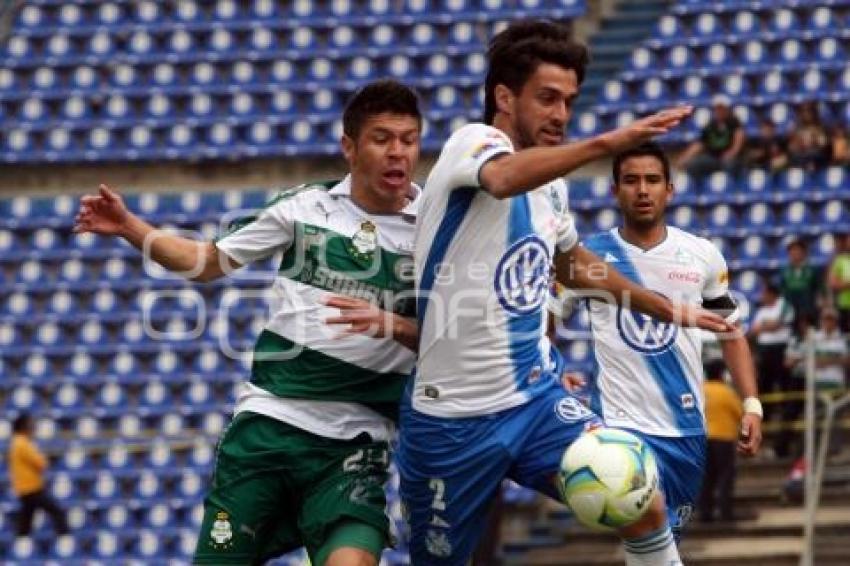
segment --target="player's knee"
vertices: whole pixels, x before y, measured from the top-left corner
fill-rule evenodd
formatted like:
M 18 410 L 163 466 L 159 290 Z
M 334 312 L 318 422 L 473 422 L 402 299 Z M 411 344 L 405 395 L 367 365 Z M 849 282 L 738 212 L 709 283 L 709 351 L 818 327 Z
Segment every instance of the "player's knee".
M 625 527 L 620 528 L 618 531 L 621 537 L 626 539 L 635 538 L 645 535 L 664 527 L 667 523 L 667 513 L 663 495 L 659 491 L 653 499 L 645 514 L 637 521 Z
M 335 549 L 328 557 L 323 566 L 377 566 L 378 563 L 376 557 L 371 553 L 365 550 L 351 547 Z

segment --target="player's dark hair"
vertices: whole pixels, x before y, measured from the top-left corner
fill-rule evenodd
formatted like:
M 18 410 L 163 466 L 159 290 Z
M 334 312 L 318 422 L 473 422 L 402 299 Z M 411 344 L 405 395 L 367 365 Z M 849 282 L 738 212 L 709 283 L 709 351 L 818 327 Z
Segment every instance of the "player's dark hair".
M 29 414 L 25 413 L 22 413 L 15 418 L 13 422 L 12 427 L 14 433 L 18 433 L 26 431 L 28 429 L 31 422 L 31 418 Z
M 485 83 L 484 122 L 491 125 L 496 113 L 495 90 L 497 85 L 502 84 L 518 95 L 527 81 L 541 63 L 553 64 L 576 72 L 579 86 L 583 81 L 590 54 L 586 46 L 573 40 L 570 28 L 562 24 L 540 20 L 521 20 L 513 23 L 491 39 L 487 52 L 488 68 Z
M 382 79 L 368 84 L 356 92 L 348 101 L 344 110 L 342 119 L 344 135 L 356 140 L 366 120 L 375 115 L 385 113 L 415 117 L 421 130 L 422 124 L 422 117 L 419 107 L 418 96 L 412 89 L 397 81 L 388 79 Z
M 666 182 L 670 183 L 670 165 L 668 157 L 663 150 L 657 143 L 650 142 L 645 143 L 622 152 L 614 157 L 613 161 L 612 170 L 614 184 L 618 183 L 622 165 L 624 161 L 630 158 L 648 156 L 654 157 L 659 160 L 662 166 L 664 177 Z

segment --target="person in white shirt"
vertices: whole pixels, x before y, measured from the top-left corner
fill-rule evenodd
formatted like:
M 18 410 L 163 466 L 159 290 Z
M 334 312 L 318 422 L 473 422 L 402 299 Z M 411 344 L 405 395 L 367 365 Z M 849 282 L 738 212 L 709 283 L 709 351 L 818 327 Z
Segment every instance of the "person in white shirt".
M 660 321 L 622 306 L 592 299 L 585 301 L 590 317 L 597 370 L 590 383 L 591 407 L 608 425 L 627 429 L 643 438 L 653 449 L 658 463 L 670 524 L 677 537 L 691 516 L 699 496 L 706 460 L 706 437 L 703 388 L 702 331 Z M 666 224 L 665 212 L 674 193 L 667 156 L 657 144 L 649 143 L 625 151 L 614 158 L 612 190 L 622 215 L 623 225 L 587 238 L 582 244 L 635 282 L 678 302 L 697 304 L 723 314 L 731 325 L 736 323 L 739 316 L 737 305 L 729 294 L 727 263 L 712 242 Z M 754 455 L 761 442 L 761 405 L 758 399 L 753 361 L 745 335 L 739 331 L 718 336 L 720 350 L 741 395 L 746 399 L 738 450 L 745 455 Z

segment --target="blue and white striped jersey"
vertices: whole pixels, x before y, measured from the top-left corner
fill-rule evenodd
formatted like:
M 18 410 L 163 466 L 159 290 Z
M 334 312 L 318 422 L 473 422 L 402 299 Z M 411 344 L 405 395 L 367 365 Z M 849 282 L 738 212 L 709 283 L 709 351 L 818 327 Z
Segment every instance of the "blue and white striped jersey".
M 568 208 L 566 183 L 560 178 L 528 193 L 503 200 L 496 199 L 480 187 L 479 171 L 491 159 L 515 151 L 509 138 L 498 129 L 480 123 L 465 126 L 450 136 L 428 179 L 421 198 L 415 240 L 415 257 L 420 335 L 420 349 L 412 395 L 415 410 L 437 417 L 464 417 L 494 413 L 529 401 L 551 376 L 550 344 L 545 334 L 547 316 L 546 303 L 554 250 L 568 250 L 577 243 L 577 235 Z
M 701 331 L 655 320 L 648 316 L 604 301 L 588 301 L 598 371 L 591 385 L 592 408 L 610 425 L 636 429 L 646 434 L 675 437 L 704 434 L 704 401 L 702 389 L 703 372 L 701 354 L 702 344 Z M 616 229 L 589 237 L 583 244 L 631 280 L 676 302 L 699 304 L 728 294 L 728 274 L 725 259 L 710 241 L 669 226 L 665 240 L 649 250 L 644 250 L 625 241 Z

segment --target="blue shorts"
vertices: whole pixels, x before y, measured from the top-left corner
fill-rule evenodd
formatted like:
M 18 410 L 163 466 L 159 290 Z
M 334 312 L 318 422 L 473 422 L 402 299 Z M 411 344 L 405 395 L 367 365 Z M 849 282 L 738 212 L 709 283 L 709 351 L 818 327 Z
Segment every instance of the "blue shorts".
M 401 408 L 401 431 L 397 458 L 401 479 L 400 493 L 408 514 L 411 531 L 410 554 L 412 565 L 464 565 L 470 559 L 487 520 L 489 506 L 503 479 L 507 478 L 559 500 L 553 480 L 565 449 L 584 431 L 603 424 L 598 417 L 562 388 L 559 382 L 553 378 L 552 385 L 526 404 L 493 414 L 466 418 L 445 418 L 433 417 L 413 410 L 407 394 Z
M 706 462 L 706 437 L 701 435 L 680 437 L 665 437 L 645 434 L 635 429 L 629 430 L 644 440 L 652 449 L 657 461 L 661 483 L 667 509 L 668 520 L 675 537 L 679 540 L 682 530 L 691 518 L 701 490 Z

